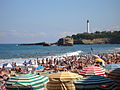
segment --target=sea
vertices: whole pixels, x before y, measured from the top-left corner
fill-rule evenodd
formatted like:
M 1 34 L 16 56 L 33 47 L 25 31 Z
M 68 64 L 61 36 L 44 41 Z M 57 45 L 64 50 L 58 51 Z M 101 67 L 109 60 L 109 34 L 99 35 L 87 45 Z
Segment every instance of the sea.
M 4 64 L 5 63 L 9 63 L 14 62 L 21 63 L 25 61 L 26 60 L 32 59 L 32 60 L 36 59 L 40 59 L 50 57 L 51 55 L 51 57 L 63 55 L 68 55 L 66 56 L 74 55 L 78 55 L 85 54 L 83 55 L 90 54 L 94 54 L 109 53 L 113 53 L 120 52 L 120 44 L 89 44 L 91 45 L 87 44 L 87 45 L 82 44 L 70 46 L 49 46 L 33 45 L 20 45 L 20 46 L 17 44 L 0 44 L 0 66 Z

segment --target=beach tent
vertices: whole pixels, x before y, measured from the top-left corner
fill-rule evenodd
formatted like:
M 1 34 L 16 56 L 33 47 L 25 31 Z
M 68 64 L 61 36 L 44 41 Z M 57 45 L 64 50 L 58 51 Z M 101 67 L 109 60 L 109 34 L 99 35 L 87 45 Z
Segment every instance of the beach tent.
M 10 63 L 6 63 L 2 65 L 6 67 L 8 68 L 12 68 L 12 65 Z
M 44 76 L 41 76 L 33 74 L 22 74 L 17 76 L 11 77 L 7 82 L 6 80 L 7 88 L 6 86 L 7 90 L 26 90 L 24 89 L 29 90 L 44 90 L 45 88 L 45 84 L 49 81 L 48 77 Z
M 112 80 L 112 79 L 102 76 L 92 75 L 94 76 L 89 76 L 81 79 L 73 82 L 75 84 L 76 90 L 116 90 L 117 87 L 115 81 Z
M 81 78 L 83 78 L 83 76 L 73 73 L 69 72 L 59 72 L 52 74 L 48 75 L 48 76 L 50 80 L 50 82 L 48 82 L 46 86 L 47 90 L 75 90 L 75 85 L 74 87 L 73 81 L 78 80 Z M 59 88 L 61 89 L 58 89 Z
M 119 69 L 115 69 L 108 72 L 107 71 L 107 76 L 112 79 L 116 81 L 118 86 L 118 90 L 120 90 L 120 67 Z
M 6 67 L 9 68 L 13 68 L 13 67 L 9 62 Z
M 13 67 L 10 63 L 6 63 L 2 65 L 6 67 L 4 68 L 13 68 Z
M 83 69 L 79 71 L 79 74 L 85 76 L 98 75 L 104 76 L 106 71 L 104 68 L 95 66 L 86 66 L 88 67 L 83 67 Z
M 107 70 L 113 70 L 119 68 L 120 68 L 120 64 L 116 64 L 112 63 L 114 64 L 107 64 L 104 68 Z

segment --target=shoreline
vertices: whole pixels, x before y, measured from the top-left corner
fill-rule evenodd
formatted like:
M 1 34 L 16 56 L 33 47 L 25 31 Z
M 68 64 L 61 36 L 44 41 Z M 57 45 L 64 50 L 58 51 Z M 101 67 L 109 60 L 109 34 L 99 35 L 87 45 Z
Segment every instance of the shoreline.
M 55 59 L 58 59 L 62 57 L 65 56 L 65 57 L 69 57 L 69 56 L 80 56 L 80 55 L 87 56 L 88 58 L 91 57 L 92 55 L 95 55 L 91 53 L 87 53 L 87 54 L 81 53 L 82 51 L 79 53 L 79 51 L 76 51 L 75 54 L 69 53 L 68 54 L 66 53 L 66 54 L 61 54 L 61 55 L 42 56 L 44 57 L 38 58 L 36 57 L 36 58 L 10 58 L 10 59 L 0 59 L 0 68 L 2 65 L 6 63 L 12 63 L 12 62 L 16 62 L 18 65 L 22 65 L 22 64 L 25 60 L 28 61 L 28 60 L 31 60 L 33 61 L 39 59 L 42 62 L 42 59 L 47 59 L 48 58 L 48 59 L 51 59 L 51 58 L 54 59 L 55 58 Z M 108 54 L 117 54 L 117 53 L 120 53 L 120 52 L 111 52 L 111 53 L 98 53 L 99 55 L 105 54 L 108 55 Z M 78 52 L 77 54 L 76 52 Z M 71 54 L 71 55 L 68 55 Z M 75 55 L 76 54 L 76 55 Z

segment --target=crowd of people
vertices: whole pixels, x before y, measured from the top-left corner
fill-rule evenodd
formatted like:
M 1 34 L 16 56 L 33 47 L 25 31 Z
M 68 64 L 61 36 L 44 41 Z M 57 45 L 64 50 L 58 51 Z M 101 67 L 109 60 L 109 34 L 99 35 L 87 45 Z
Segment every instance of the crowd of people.
M 43 58 L 41 61 L 38 57 L 36 60 L 27 60 L 29 61 L 25 60 L 22 64 L 23 64 L 23 66 L 19 66 L 15 63 L 17 62 L 12 62 L 11 64 L 12 68 L 5 68 L 7 67 L 3 65 L 1 69 L 0 67 L 0 75 L 6 80 L 7 80 L 12 76 L 18 75 L 19 74 L 26 73 L 39 74 L 39 75 L 44 72 L 55 73 L 55 72 L 64 71 L 68 71 L 76 73 L 78 73 L 80 69 L 89 65 L 102 66 L 104 67 L 106 64 L 115 63 L 120 63 L 120 52 L 116 53 L 105 54 L 91 55 L 87 55 L 71 56 L 60 56 L 57 58 L 52 57 L 52 56 L 49 58 Z

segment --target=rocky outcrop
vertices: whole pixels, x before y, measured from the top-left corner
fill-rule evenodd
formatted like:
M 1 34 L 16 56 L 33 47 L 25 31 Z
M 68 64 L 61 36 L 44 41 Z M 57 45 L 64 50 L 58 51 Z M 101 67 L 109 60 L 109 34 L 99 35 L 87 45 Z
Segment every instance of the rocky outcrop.
M 20 45 L 40 45 L 47 46 L 51 46 L 52 44 L 48 42 L 42 42 L 40 43 L 31 43 L 19 44 Z
M 73 39 L 68 37 L 63 37 L 65 38 L 60 38 L 57 43 L 58 46 L 72 46 L 73 44 Z

